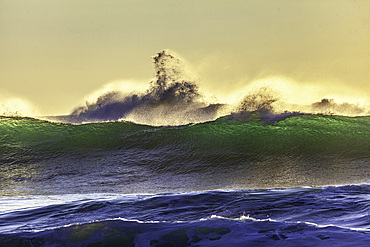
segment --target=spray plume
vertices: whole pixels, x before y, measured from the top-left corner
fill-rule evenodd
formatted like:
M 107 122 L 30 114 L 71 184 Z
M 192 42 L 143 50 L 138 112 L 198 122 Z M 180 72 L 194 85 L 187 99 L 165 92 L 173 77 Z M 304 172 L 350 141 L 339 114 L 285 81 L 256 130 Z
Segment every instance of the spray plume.
M 366 107 L 362 107 L 357 104 L 345 103 L 338 104 L 331 100 L 324 99 L 310 105 L 303 105 L 288 103 L 283 99 L 284 91 L 289 91 L 289 83 L 284 84 L 281 80 L 266 80 L 270 83 L 255 81 L 249 84 L 249 88 L 242 98 L 235 104 L 216 103 L 211 104 L 206 101 L 204 94 L 200 92 L 199 88 L 195 81 L 194 77 L 183 61 L 168 50 L 163 50 L 152 57 L 154 65 L 155 78 L 149 82 L 149 89 L 139 92 L 125 92 L 121 90 L 107 90 L 93 101 L 86 101 L 85 105 L 77 108 L 68 116 L 57 118 L 60 120 L 75 123 L 110 121 L 120 120 L 156 126 L 171 125 L 180 125 L 210 121 L 222 116 L 226 116 L 247 121 L 258 118 L 264 119 L 268 122 L 275 119 L 280 120 L 292 115 L 302 114 L 299 112 L 314 113 L 352 115 L 367 115 Z

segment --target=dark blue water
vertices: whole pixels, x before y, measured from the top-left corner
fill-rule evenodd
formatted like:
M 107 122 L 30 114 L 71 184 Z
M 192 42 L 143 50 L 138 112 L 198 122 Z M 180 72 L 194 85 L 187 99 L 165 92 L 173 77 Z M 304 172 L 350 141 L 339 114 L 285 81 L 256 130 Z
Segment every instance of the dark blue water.
M 240 246 L 368 246 L 370 239 L 370 185 L 353 185 L 336 187 L 253 190 L 223 191 L 211 191 L 174 194 L 139 195 L 109 195 L 105 194 L 87 195 L 63 195 L 10 198 L 1 198 L 0 230 L 2 233 L 0 237 L 1 246 L 88 246 L 93 243 L 99 246 L 224 246 L 229 245 Z

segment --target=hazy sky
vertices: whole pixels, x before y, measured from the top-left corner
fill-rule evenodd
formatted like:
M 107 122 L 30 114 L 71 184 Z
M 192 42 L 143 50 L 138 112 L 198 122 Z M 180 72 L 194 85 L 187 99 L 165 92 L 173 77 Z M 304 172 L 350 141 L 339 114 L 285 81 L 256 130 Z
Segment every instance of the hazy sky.
M 66 114 L 83 101 L 84 97 L 111 81 L 124 80 L 146 83 L 154 76 L 151 57 L 164 48 L 174 50 L 184 58 L 199 75 L 201 89 L 217 94 L 228 93 L 249 84 L 253 81 L 271 76 L 288 79 L 307 88 L 325 85 L 339 93 L 357 95 L 367 98 L 370 92 L 370 0 L 349 1 L 333 0 L 301 1 L 293 0 L 249 1 L 245 0 L 223 1 L 212 0 L 194 1 L 150 0 L 146 1 L 110 0 L 0 0 L 0 98 L 18 97 L 26 99 L 36 106 L 42 114 Z

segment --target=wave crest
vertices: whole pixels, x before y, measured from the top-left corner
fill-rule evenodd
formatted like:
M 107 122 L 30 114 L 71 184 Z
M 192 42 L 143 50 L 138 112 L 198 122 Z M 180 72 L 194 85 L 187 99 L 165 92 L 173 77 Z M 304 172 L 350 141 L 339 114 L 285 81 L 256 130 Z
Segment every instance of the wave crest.
M 118 91 L 110 91 L 98 97 L 95 102 L 76 108 L 68 118 L 68 121 L 79 123 L 84 122 L 126 120 L 142 124 L 159 125 L 176 125 L 187 124 L 193 122 L 201 122 L 213 120 L 218 117 L 217 112 L 222 106 L 222 104 L 211 105 L 206 103 L 202 94 L 200 93 L 198 85 L 193 81 L 185 66 L 181 60 L 177 58 L 168 50 L 163 50 L 153 57 L 155 73 L 156 78 L 151 81 L 149 89 L 142 93 L 126 93 Z
M 272 83 L 268 85 L 261 85 L 248 93 L 240 100 L 234 99 L 237 103 L 231 104 L 226 103 L 208 102 L 205 95 L 201 92 L 194 76 L 183 60 L 174 55 L 172 51 L 164 50 L 152 57 L 154 65 L 155 78 L 150 81 L 148 89 L 137 92 L 131 92 L 112 89 L 101 94 L 92 102 L 88 102 L 83 106 L 77 107 L 70 115 L 62 117 L 53 117 L 48 119 L 77 123 L 92 122 L 117 121 L 121 120 L 154 126 L 179 125 L 212 121 L 222 116 L 226 116 L 243 120 L 266 119 L 268 123 L 288 117 L 288 116 L 307 113 L 316 114 L 355 116 L 370 114 L 366 106 L 361 106 L 347 102 L 343 103 L 336 103 L 332 100 L 324 98 L 319 102 L 306 105 L 292 104 L 284 100 L 284 87 L 277 83 Z M 255 83 L 250 83 L 252 89 Z

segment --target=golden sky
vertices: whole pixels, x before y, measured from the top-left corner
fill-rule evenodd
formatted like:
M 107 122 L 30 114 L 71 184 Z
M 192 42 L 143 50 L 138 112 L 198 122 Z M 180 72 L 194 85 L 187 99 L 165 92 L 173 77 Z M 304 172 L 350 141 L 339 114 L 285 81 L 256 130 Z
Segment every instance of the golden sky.
M 306 97 L 313 99 L 324 96 L 352 94 L 351 96 L 369 99 L 370 89 L 370 0 L 321 0 L 305 1 L 289 0 L 251 1 L 243 0 L 225 1 L 211 0 L 195 1 L 149 0 L 145 1 L 111 0 L 100 1 L 94 0 L 0 0 L 0 104 L 4 98 L 18 97 L 29 101 L 43 114 L 68 114 L 88 95 L 110 82 L 119 80 L 145 84 L 154 76 L 151 57 L 163 49 L 170 49 L 184 57 L 199 76 L 201 89 L 217 95 L 232 93 L 250 84 L 254 81 L 273 77 L 294 82 L 295 86 L 307 89 L 321 87 L 327 91 Z

